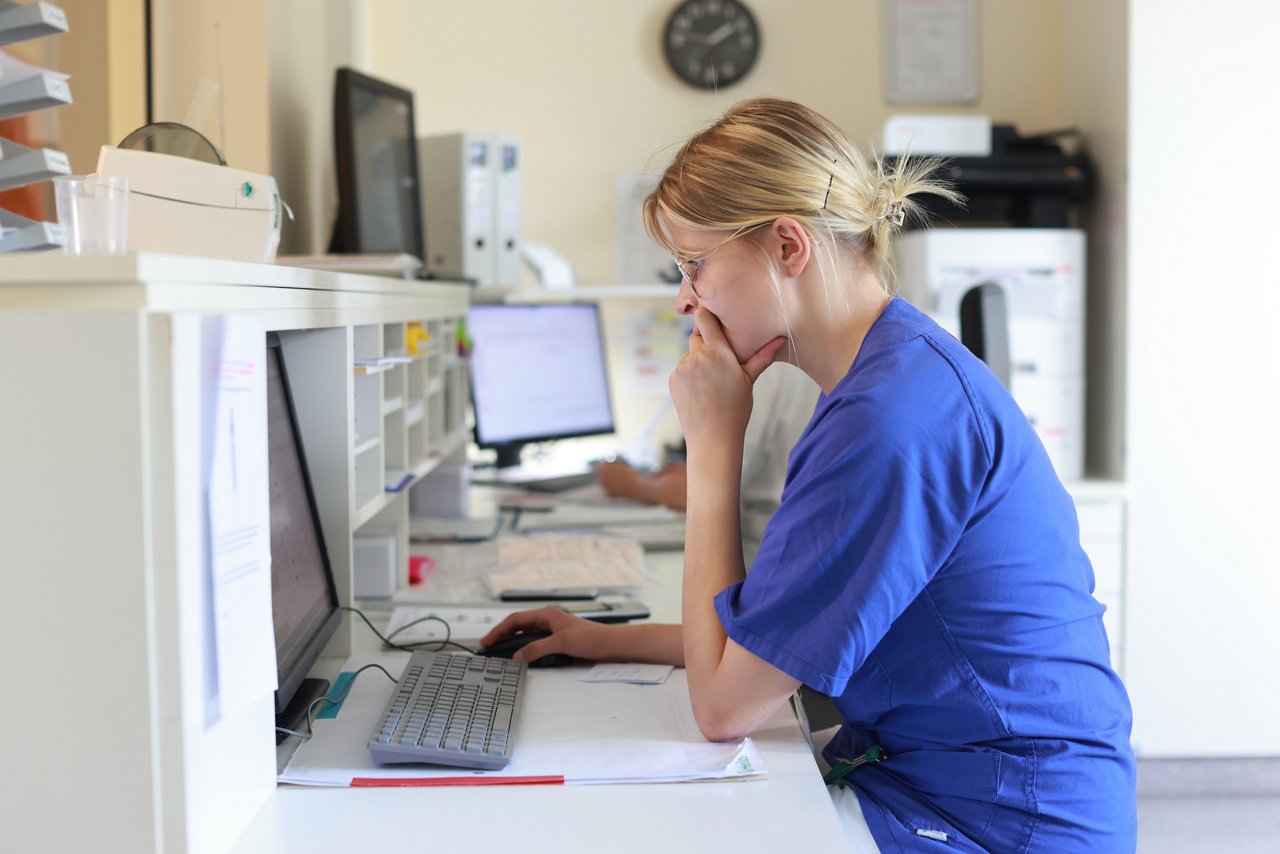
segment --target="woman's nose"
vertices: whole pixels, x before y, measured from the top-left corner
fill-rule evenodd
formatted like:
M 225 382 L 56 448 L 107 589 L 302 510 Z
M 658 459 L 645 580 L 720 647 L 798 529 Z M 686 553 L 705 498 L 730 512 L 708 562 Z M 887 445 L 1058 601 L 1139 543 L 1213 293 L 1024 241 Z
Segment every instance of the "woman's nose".
M 696 309 L 698 305 L 697 296 L 687 278 L 682 276 L 676 299 L 676 309 L 678 314 L 683 315 L 691 315 Z

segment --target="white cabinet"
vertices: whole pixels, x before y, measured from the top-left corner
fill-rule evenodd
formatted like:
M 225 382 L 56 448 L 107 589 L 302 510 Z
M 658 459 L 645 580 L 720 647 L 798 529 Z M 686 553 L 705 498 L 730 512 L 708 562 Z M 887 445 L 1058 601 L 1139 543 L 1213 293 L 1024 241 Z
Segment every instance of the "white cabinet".
M 150 255 L 75 258 L 58 253 L 9 256 L 0 270 L 0 350 L 8 367 L 0 381 L 0 448 L 0 569 L 8 601 L 19 603 L 0 625 L 0 642 L 12 655 L 8 680 L 33 701 L 12 704 L 0 732 L 0 802 L 22 804 L 0 827 L 0 850 L 82 850 L 100 843 L 101 828 L 110 827 L 119 850 L 226 850 L 274 790 L 273 700 L 269 690 L 210 720 L 203 702 L 210 646 L 201 635 L 207 513 L 201 478 L 200 403 L 199 317 L 218 314 L 245 315 L 279 336 L 340 600 L 351 603 L 354 536 L 394 536 L 397 566 L 407 575 L 408 486 L 465 446 L 463 367 L 456 354 L 457 325 L 469 302 L 467 288 L 269 266 Z M 83 772 L 112 782 L 75 801 L 75 821 L 66 821 L 66 781 Z M 327 652 L 340 656 L 350 651 L 351 621 L 345 621 Z M 64 679 L 86 702 L 62 705 Z
M 1105 481 L 1079 481 L 1066 484 L 1075 504 L 1079 523 L 1081 544 L 1093 567 L 1095 582 L 1094 597 L 1106 608 L 1103 619 L 1110 645 L 1112 667 L 1124 678 L 1125 544 L 1126 504 L 1121 484 Z

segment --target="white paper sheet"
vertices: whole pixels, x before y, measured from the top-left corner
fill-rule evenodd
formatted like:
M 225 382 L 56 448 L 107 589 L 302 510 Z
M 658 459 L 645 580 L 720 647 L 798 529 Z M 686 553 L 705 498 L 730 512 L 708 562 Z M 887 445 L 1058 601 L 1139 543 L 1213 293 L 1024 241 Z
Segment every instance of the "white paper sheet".
M 4 50 L 0 50 L 0 86 L 12 84 L 41 75 L 47 75 L 61 81 L 65 81 L 69 78 L 69 74 L 51 69 L 34 66 L 16 58 Z
M 644 200 L 656 187 L 661 176 L 658 172 L 620 172 L 615 177 L 615 218 L 614 281 L 625 285 L 671 283 L 676 274 L 673 259 L 662 249 L 650 240 L 643 225 L 642 208 Z M 672 287 L 673 300 L 676 288 Z
M 658 685 L 664 683 L 675 669 L 669 665 L 629 663 L 602 663 L 596 665 L 588 672 L 580 677 L 579 681 L 593 683 L 608 683 L 612 682 L 637 685 Z
M 209 547 L 207 589 L 212 597 L 213 649 L 210 661 L 216 673 L 215 710 L 205 720 L 211 724 L 221 715 L 230 715 L 275 689 L 277 676 L 271 605 L 269 499 L 267 475 L 265 332 L 257 320 L 235 316 L 203 317 L 204 425 L 208 468 L 206 477 Z
M 579 682 L 584 666 L 529 671 L 523 706 L 517 724 L 512 762 L 502 771 L 481 771 L 426 765 L 376 765 L 370 758 L 366 742 L 394 686 L 374 669 L 360 675 L 336 718 L 317 720 L 315 737 L 301 746 L 279 778 L 281 782 L 319 786 L 349 786 L 353 779 L 393 781 L 411 779 L 426 785 L 449 785 L 449 779 L 521 777 L 563 777 L 564 784 L 591 784 L 763 778 L 768 770 L 750 738 L 730 743 L 707 742 L 697 729 L 689 703 L 685 670 L 675 670 L 664 685 L 594 684 Z M 343 668 L 349 672 L 375 660 L 395 674 L 401 671 L 408 656 L 392 657 L 390 667 L 386 658 L 352 657 Z

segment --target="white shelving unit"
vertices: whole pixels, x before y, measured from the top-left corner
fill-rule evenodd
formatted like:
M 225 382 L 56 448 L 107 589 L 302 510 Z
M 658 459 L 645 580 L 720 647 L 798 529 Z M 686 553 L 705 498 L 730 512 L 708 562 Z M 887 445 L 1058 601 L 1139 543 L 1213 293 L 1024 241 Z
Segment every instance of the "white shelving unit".
M 565 290 L 515 289 L 500 287 L 484 287 L 473 289 L 473 302 L 480 303 L 503 302 L 520 303 L 564 302 L 616 300 L 669 300 L 674 302 L 678 289 L 675 285 L 653 284 L 626 285 L 622 284 L 580 286 Z
M 25 804 L 0 833 L 0 849 L 79 850 L 97 845 L 101 826 L 114 827 L 113 845 L 123 850 L 218 851 L 227 849 L 276 788 L 272 695 L 251 698 L 209 723 L 204 699 L 207 645 L 202 631 L 205 503 L 201 482 L 199 367 L 199 318 L 225 314 L 249 316 L 279 337 L 340 600 L 350 605 L 354 587 L 353 538 L 393 535 L 406 583 L 409 488 L 466 443 L 456 394 L 465 390 L 463 364 L 455 355 L 457 320 L 467 312 L 468 288 L 271 266 L 157 255 L 72 257 L 60 252 L 10 255 L 0 270 L 0 348 L 11 368 L 0 382 L 0 395 L 15 411 L 38 412 L 40 417 L 0 419 L 0 443 L 12 450 L 0 479 L 0 518 L 10 521 L 0 542 L 0 572 L 13 602 L 54 603 L 66 631 L 48 632 L 49 609 L 25 607 L 4 623 L 4 639 L 13 650 L 42 637 L 40 656 L 21 656 L 11 677 L 35 696 L 54 691 L 60 662 L 83 661 L 85 640 L 92 642 L 94 666 L 77 671 L 78 691 L 109 700 L 96 706 L 93 739 L 31 739 L 36 731 L 74 731 L 83 724 L 79 708 L 34 703 L 10 716 L 0 747 L 7 773 L 0 797 Z M 113 782 L 77 806 L 77 822 L 65 822 L 65 777 L 67 768 L 110 769 Z M 351 651 L 351 621 L 345 621 L 325 654 L 340 657 Z M 424 353 L 408 352 L 411 328 L 430 332 Z M 362 371 L 357 359 L 407 358 Z

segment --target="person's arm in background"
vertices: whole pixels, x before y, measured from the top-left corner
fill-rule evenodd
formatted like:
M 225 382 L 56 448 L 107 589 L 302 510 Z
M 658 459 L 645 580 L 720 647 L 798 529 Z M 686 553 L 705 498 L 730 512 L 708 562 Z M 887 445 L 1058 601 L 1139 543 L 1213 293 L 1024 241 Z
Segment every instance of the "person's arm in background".
M 668 463 L 656 473 L 649 474 L 638 471 L 625 462 L 601 462 L 594 467 L 595 476 L 608 496 L 633 499 L 653 504 L 660 504 L 679 510 L 685 510 L 687 501 L 687 469 L 683 463 Z

